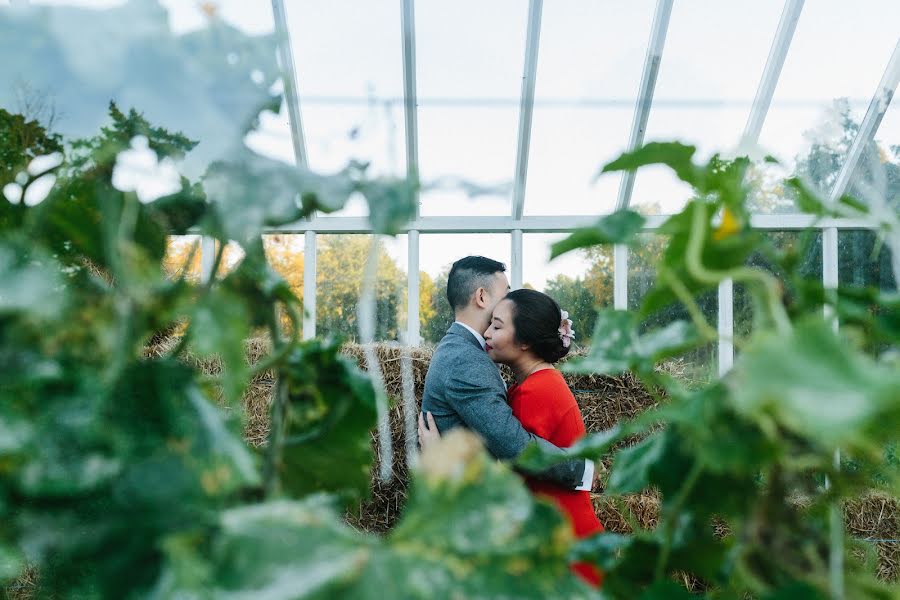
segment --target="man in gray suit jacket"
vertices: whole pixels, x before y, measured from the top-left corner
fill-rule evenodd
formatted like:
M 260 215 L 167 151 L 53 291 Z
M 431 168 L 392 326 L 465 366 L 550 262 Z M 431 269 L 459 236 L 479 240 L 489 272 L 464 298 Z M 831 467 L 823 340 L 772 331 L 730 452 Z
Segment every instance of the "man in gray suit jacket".
M 435 350 L 426 375 L 422 406 L 423 413 L 428 413 L 429 423 L 435 424 L 440 433 L 463 425 L 481 435 L 490 454 L 499 459 L 513 459 L 532 441 L 551 451 L 565 453 L 561 449 L 525 430 L 513 414 L 506 397 L 506 388 L 498 368 L 488 356 L 482 334 L 488 327 L 494 307 L 510 290 L 503 263 L 479 256 L 468 256 L 454 263 L 448 276 L 447 295 L 456 319 Z M 593 463 L 580 459 L 571 459 L 539 475 L 568 489 L 590 489 L 593 482 Z M 420 414 L 421 435 L 428 437 L 428 427 Z

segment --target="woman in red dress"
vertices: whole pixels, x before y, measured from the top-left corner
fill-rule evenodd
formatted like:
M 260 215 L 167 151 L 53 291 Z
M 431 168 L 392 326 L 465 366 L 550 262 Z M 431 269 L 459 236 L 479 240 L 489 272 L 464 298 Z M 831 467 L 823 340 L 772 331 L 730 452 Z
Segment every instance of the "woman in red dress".
M 552 365 L 568 353 L 574 335 L 567 315 L 551 297 L 533 290 L 519 289 L 508 294 L 494 309 L 490 326 L 485 332 L 486 350 L 493 361 L 508 365 L 514 372 L 515 384 L 508 389 L 508 397 L 513 413 L 525 429 L 561 448 L 569 447 L 586 434 L 580 410 L 571 391 L 560 373 Z M 527 477 L 525 482 L 534 494 L 552 500 L 570 521 L 576 538 L 586 537 L 604 530 L 592 506 L 589 491 L 575 491 Z M 572 569 L 589 583 L 599 587 L 603 576 L 594 566 L 584 563 L 575 563 Z

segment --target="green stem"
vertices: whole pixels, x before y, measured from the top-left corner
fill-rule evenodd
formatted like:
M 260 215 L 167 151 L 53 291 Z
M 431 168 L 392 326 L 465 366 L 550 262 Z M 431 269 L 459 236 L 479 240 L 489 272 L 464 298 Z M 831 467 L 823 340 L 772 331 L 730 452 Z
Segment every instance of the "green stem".
M 699 306 L 685 285 L 673 274 L 667 269 L 663 267 L 660 272 L 661 278 L 665 280 L 679 299 L 685 306 L 694 323 L 698 328 L 705 341 L 713 341 L 717 339 L 719 333 L 708 322 L 703 315 Z
M 767 307 L 773 322 L 779 333 L 788 333 L 791 329 L 790 321 L 780 299 L 779 286 L 777 279 L 765 272 L 744 266 L 737 267 L 723 271 L 713 271 L 706 268 L 702 261 L 702 250 L 705 239 L 707 219 L 707 206 L 702 203 L 694 203 L 692 210 L 692 217 L 691 226 L 685 258 L 685 265 L 689 274 L 696 280 L 708 285 L 715 285 L 728 278 L 753 284 L 760 287 L 760 291 L 763 295 L 763 303 Z
M 677 523 L 672 517 L 680 512 L 688 496 L 693 488 L 696 484 L 703 470 L 702 463 L 699 460 L 695 461 L 682 486 L 674 502 L 666 512 L 666 526 L 665 541 L 656 564 L 654 574 L 654 580 L 657 581 L 663 579 L 670 554 Z
M 274 398 L 264 473 L 264 493 L 267 498 L 274 496 L 279 490 L 278 474 L 285 434 L 285 415 L 287 407 L 287 388 L 282 377 L 276 377 Z M 269 329 L 272 339 L 273 355 L 280 354 L 285 346 L 290 347 L 281 340 L 276 307 L 273 305 L 269 319 Z

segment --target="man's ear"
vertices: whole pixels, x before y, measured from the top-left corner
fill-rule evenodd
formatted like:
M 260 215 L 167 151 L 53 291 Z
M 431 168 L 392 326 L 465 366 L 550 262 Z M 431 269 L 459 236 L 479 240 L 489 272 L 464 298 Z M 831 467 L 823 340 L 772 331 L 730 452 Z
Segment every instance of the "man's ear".
M 484 308 L 487 306 L 486 299 L 486 294 L 487 292 L 485 288 L 481 287 L 475 291 L 474 298 L 476 305 L 480 308 Z

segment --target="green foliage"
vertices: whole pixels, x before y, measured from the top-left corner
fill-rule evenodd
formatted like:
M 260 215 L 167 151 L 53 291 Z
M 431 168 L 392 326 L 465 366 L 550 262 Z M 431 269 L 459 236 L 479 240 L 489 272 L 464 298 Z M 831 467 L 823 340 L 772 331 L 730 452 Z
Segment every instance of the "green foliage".
M 376 418 L 375 394 L 370 380 L 360 373 L 350 359 L 339 354 L 339 343 L 314 340 L 295 347 L 285 356 L 282 375 L 287 396 L 284 424 L 284 446 L 281 469 L 283 488 L 295 498 L 315 491 L 326 490 L 342 493 L 347 501 L 356 501 L 368 495 L 372 457 L 369 435 Z
M 433 474 L 416 482 L 403 524 L 385 541 L 359 534 L 340 522 L 335 503 L 353 504 L 366 494 L 372 458 L 370 433 L 375 421 L 375 392 L 368 377 L 340 353 L 337 341 L 299 341 L 299 302 L 289 286 L 265 261 L 261 236 L 266 226 L 308 216 L 313 210 L 338 210 L 352 191 L 369 192 L 372 220 L 387 231 L 409 216 L 391 200 L 409 194 L 410 186 L 366 179 L 363 165 L 352 165 L 330 178 L 285 168 L 246 154 L 212 166 L 201 184 L 182 179 L 180 192 L 148 203 L 112 185 L 118 153 L 130 148 L 129 136 L 143 135 L 156 155 L 180 160 L 194 142 L 149 124 L 140 113 L 110 107 L 111 125 L 95 137 L 72 144 L 56 185 L 42 204 L 25 209 L 21 223 L 0 236 L 0 271 L 7 283 L 0 291 L 0 363 L 8 376 L 0 386 L 0 517 L 6 525 L 0 533 L 0 579 L 13 579 L 27 561 L 40 569 L 41 595 L 72 597 L 207 596 L 210 592 L 267 593 L 275 597 L 354 597 L 491 596 L 510 590 L 521 597 L 590 597 L 590 593 L 568 570 L 569 527 L 551 506 L 535 502 L 516 476 L 467 441 L 441 477 Z M 233 271 L 201 285 L 166 277 L 161 266 L 166 234 L 194 227 L 217 239 L 217 265 L 227 241 L 237 237 L 246 255 Z M 268 443 L 259 455 L 240 439 L 240 397 L 251 377 L 274 376 L 277 382 Z M 273 349 L 255 368 L 244 363 L 244 339 L 256 327 L 268 327 Z M 144 345 L 153 334 L 186 323 L 181 342 L 168 356 L 146 357 Z M 194 359 L 221 361 L 218 375 L 208 379 L 183 353 L 189 349 Z M 280 329 L 279 310 L 293 322 L 286 336 Z M 229 411 L 215 404 L 220 391 Z
M 414 481 L 403 519 L 385 539 L 359 533 L 342 523 L 329 498 L 311 495 L 302 501 L 277 501 L 237 508 L 222 513 L 214 539 L 208 542 L 185 538 L 173 542 L 171 567 L 161 580 L 163 597 L 190 597 L 253 594 L 275 599 L 302 598 L 587 598 L 595 595 L 567 572 L 566 555 L 571 535 L 567 524 L 552 506 L 535 500 L 510 470 L 487 457 L 474 437 L 458 432 L 426 458 L 423 473 Z
M 596 224 L 591 227 L 579 229 L 574 232 L 567 238 L 554 244 L 551 251 L 551 260 L 571 250 L 603 244 L 621 244 L 628 243 L 636 233 L 640 231 L 645 221 L 644 217 L 638 213 L 628 210 L 623 210 L 601 218 Z
M 600 310 L 596 321 L 594 337 L 587 356 L 568 362 L 564 365 L 564 370 L 568 372 L 607 374 L 614 375 L 630 370 L 636 373 L 650 375 L 659 361 L 679 354 L 699 344 L 700 339 L 693 324 L 683 321 L 675 321 L 662 328 L 642 333 L 638 331 L 637 314 L 610 309 Z
M 661 408 L 623 426 L 584 439 L 573 450 L 580 456 L 599 458 L 626 435 L 641 434 L 641 441 L 616 452 L 605 492 L 614 495 L 656 488 L 662 495 L 661 519 L 656 529 L 625 536 L 604 533 L 578 543 L 573 556 L 592 560 L 607 571 L 603 590 L 612 597 L 630 598 L 671 588 L 667 580 L 676 570 L 692 573 L 711 585 L 709 596 L 737 596 L 749 592 L 759 597 L 835 597 L 886 597 L 889 592 L 852 566 L 837 511 L 841 501 L 855 496 L 872 484 L 864 469 L 835 467 L 835 450 L 865 462 L 879 460 L 900 425 L 900 379 L 890 351 L 897 348 L 891 308 L 896 294 L 847 285 L 830 294 L 804 279 L 806 251 L 776 253 L 778 273 L 792 284 L 787 297 L 769 271 L 747 265 L 764 244 L 750 228 L 743 185 L 744 160 L 725 163 L 714 157 L 707 165 L 692 164 L 693 149 L 679 144 L 652 144 L 611 163 L 604 170 L 633 169 L 646 164 L 666 164 L 695 188 L 698 197 L 661 227 L 669 245 L 657 269 L 655 287 L 644 297 L 639 313 L 600 311 L 589 355 L 568 367 L 577 372 L 617 373 L 628 369 L 640 377 L 652 394 L 663 388 L 671 400 Z M 695 298 L 728 278 L 745 287 L 753 298 L 754 321 L 731 372 L 722 379 L 689 391 L 654 368 L 658 360 L 717 337 Z M 685 307 L 690 320 L 647 329 L 645 320 L 676 301 Z M 532 447 L 520 458 L 522 467 L 545 467 L 559 460 Z M 830 209 L 828 204 L 794 181 L 808 209 Z M 842 319 L 852 337 L 837 334 L 831 321 L 822 317 L 825 308 Z M 713 521 L 727 525 L 729 536 L 713 536 Z M 870 220 L 873 230 L 892 226 L 875 216 Z M 897 491 L 897 481 L 889 474 L 887 486 Z

